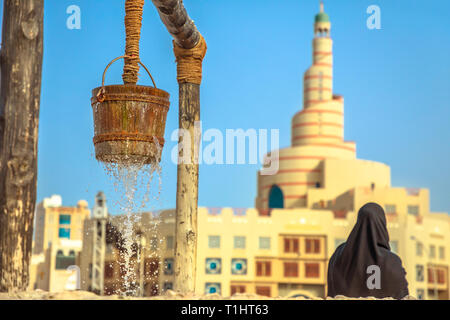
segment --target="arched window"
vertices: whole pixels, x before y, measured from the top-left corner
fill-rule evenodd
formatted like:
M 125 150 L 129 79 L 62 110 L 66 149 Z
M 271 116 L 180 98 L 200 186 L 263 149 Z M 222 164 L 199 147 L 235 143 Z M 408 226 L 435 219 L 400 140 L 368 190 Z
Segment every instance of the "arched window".
M 57 252 L 57 256 L 64 256 L 64 254 L 62 250 L 58 250 Z
M 269 207 L 270 209 L 275 208 L 284 208 L 284 199 L 282 190 L 276 185 L 273 185 L 270 190 L 269 195 Z

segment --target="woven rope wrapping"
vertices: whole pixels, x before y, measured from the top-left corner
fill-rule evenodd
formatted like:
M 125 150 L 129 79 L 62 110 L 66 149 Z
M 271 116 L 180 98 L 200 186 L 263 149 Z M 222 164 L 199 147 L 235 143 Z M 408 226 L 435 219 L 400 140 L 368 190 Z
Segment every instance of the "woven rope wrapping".
M 177 67 L 177 77 L 178 83 L 188 83 L 201 84 L 202 78 L 202 62 L 207 50 L 207 46 L 204 39 L 200 34 L 200 39 L 198 43 L 194 48 L 190 49 L 185 49 L 180 47 L 174 42 L 174 52 L 176 57 Z
M 142 22 L 143 8 L 145 0 L 126 0 L 125 5 L 125 9 L 126 13 L 125 18 L 126 40 L 126 45 L 125 54 L 129 57 L 125 58 L 124 72 L 122 77 L 125 84 L 136 84 L 138 80 L 139 64 L 139 45 Z

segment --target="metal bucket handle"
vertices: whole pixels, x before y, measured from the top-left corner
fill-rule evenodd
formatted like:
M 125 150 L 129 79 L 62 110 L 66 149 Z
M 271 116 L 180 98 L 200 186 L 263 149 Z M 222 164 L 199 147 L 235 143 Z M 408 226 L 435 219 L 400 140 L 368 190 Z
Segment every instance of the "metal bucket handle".
M 127 58 L 131 58 L 131 56 L 124 55 L 116 58 L 111 61 L 106 67 L 103 73 L 102 80 L 102 87 L 97 94 L 97 101 L 102 103 L 105 99 L 104 95 L 105 93 L 105 88 L 104 90 L 105 84 L 105 79 L 107 71 L 112 64 L 121 59 Z M 154 79 L 151 74 L 148 68 L 139 60 L 138 62 L 146 71 L 150 77 L 152 81 L 154 87 L 157 88 Z

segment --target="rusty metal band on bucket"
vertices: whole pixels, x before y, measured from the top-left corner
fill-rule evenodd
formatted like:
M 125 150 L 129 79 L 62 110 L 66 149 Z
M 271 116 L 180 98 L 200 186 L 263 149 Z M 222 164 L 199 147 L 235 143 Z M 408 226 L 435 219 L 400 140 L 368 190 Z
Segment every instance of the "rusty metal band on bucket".
M 168 109 L 170 105 L 170 101 L 167 98 L 163 97 L 152 96 L 147 94 L 143 94 L 121 93 L 103 93 L 102 102 L 109 101 L 131 101 L 144 102 L 153 103 Z M 96 97 L 91 100 L 92 105 L 94 105 L 98 102 Z
M 151 143 L 156 142 L 160 145 L 161 149 L 163 147 L 165 142 L 164 138 L 160 137 L 156 137 L 149 135 L 138 134 L 126 133 L 108 133 L 106 134 L 99 134 L 94 136 L 93 140 L 94 144 L 105 142 L 114 141 L 126 141 L 149 142 Z

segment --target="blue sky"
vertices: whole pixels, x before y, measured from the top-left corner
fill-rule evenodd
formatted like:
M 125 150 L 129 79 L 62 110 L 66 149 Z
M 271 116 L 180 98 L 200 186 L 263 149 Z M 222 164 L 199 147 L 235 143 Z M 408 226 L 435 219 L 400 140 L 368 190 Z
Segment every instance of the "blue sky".
M 390 164 L 393 186 L 430 188 L 431 210 L 450 212 L 450 58 L 450 23 L 448 16 L 450 1 L 394 0 L 327 0 L 324 9 L 330 15 L 334 45 L 334 92 L 345 97 L 345 139 L 357 141 L 357 157 Z M 290 144 L 290 118 L 302 108 L 302 75 L 311 63 L 313 19 L 318 10 L 318 0 L 216 0 L 212 1 L 184 0 L 185 6 L 209 45 L 204 64 L 204 78 L 201 90 L 201 114 L 204 129 L 251 128 L 280 129 L 280 146 L 285 147 Z M 74 205 L 80 199 L 87 199 L 91 206 L 96 192 L 103 189 L 109 197 L 114 197 L 111 181 L 94 158 L 92 113 L 90 103 L 91 90 L 100 85 L 101 75 L 106 64 L 124 52 L 123 0 L 46 0 L 45 5 L 45 47 L 39 137 L 38 201 L 52 194 L 61 194 L 65 205 Z M 167 144 L 163 156 L 162 190 L 159 201 L 149 204 L 150 209 L 171 208 L 175 206 L 176 167 L 170 160 L 170 151 L 175 144 L 168 139 L 178 123 L 178 87 L 171 39 L 151 2 L 146 0 L 141 45 L 141 59 L 151 70 L 158 86 L 171 93 L 171 108 L 168 114 L 166 133 Z M 254 165 L 201 165 L 199 206 L 253 207 L 256 193 L 256 172 L 258 167 Z M 381 8 L 381 30 L 370 30 L 366 27 L 367 7 L 373 3 Z M 81 9 L 81 30 L 66 29 L 66 8 L 77 4 Z M 107 78 L 108 84 L 120 83 L 122 63 L 112 66 Z M 150 84 L 149 80 L 143 75 L 140 84 Z

